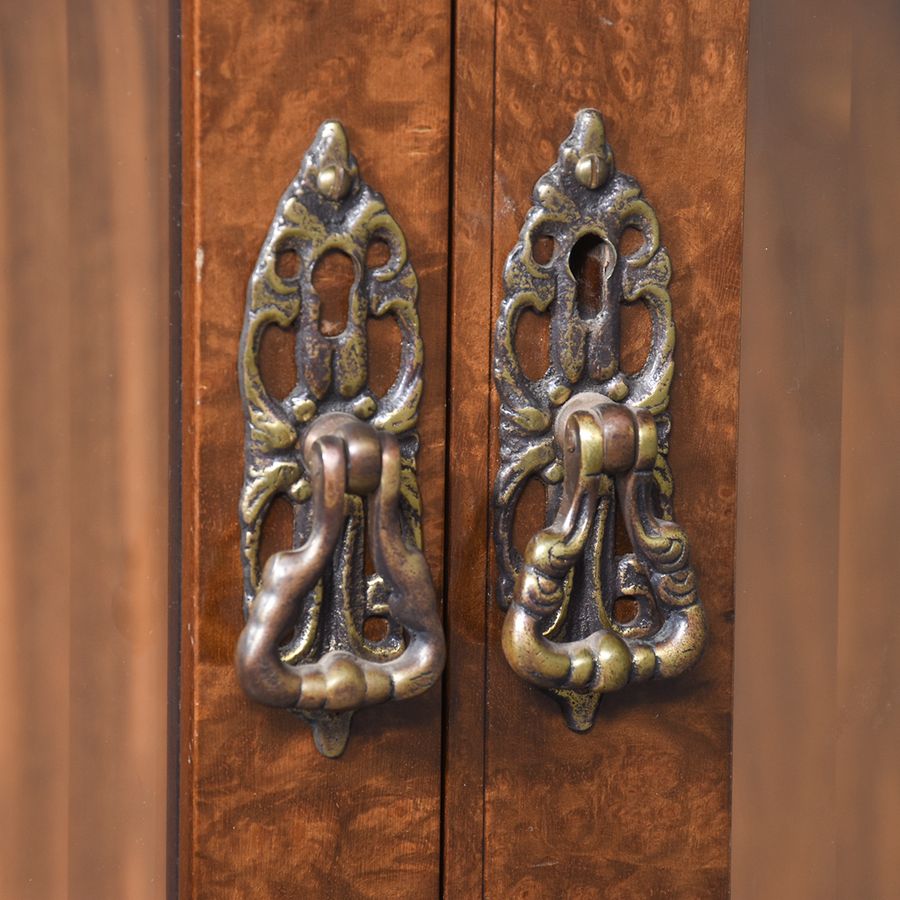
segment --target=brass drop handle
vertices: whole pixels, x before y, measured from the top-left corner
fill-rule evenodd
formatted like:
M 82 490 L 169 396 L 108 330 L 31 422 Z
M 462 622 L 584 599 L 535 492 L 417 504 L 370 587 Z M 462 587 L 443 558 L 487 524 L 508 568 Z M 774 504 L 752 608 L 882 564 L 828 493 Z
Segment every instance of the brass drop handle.
M 655 417 L 645 409 L 631 409 L 597 393 L 578 394 L 559 410 L 555 432 L 564 460 L 563 496 L 553 523 L 535 535 L 527 545 L 503 627 L 503 650 L 510 665 L 521 677 L 542 688 L 600 694 L 655 677 L 671 677 L 691 667 L 703 649 L 706 629 L 703 608 L 696 602 L 695 577 L 689 564 L 687 536 L 676 523 L 658 518 L 647 501 L 658 451 Z M 557 616 L 565 603 L 567 582 L 577 562 L 582 558 L 601 498 L 609 495 L 613 478 L 629 539 L 639 560 L 649 573 L 653 593 L 666 626 L 645 637 L 630 637 L 611 627 L 611 623 L 580 640 L 557 642 L 543 633 L 547 621 Z
M 421 550 L 403 537 L 399 513 L 400 455 L 397 439 L 348 414 L 332 413 L 321 417 L 305 438 L 303 452 L 312 487 L 313 518 L 310 536 L 300 548 L 275 554 L 266 564 L 259 589 L 236 649 L 236 665 L 241 685 L 250 697 L 266 705 L 312 711 L 345 712 L 387 701 L 412 697 L 430 688 L 437 680 L 444 664 L 445 646 L 428 567 Z M 322 576 L 335 551 L 345 526 L 345 493 L 368 497 L 369 539 L 375 567 L 387 586 L 389 613 L 408 633 L 408 642 L 400 657 L 384 662 L 372 661 L 343 650 L 329 651 L 316 662 L 293 665 L 282 660 L 279 649 L 284 635 L 299 617 L 299 605 Z
M 499 468 L 494 492 L 494 532 L 499 578 L 497 597 L 505 616 L 502 648 L 516 674 L 556 696 L 573 731 L 590 729 L 602 695 L 634 682 L 677 675 L 693 664 L 703 651 L 707 628 L 684 531 L 675 521 L 672 472 L 668 460 L 671 415 L 668 408 L 674 370 L 675 327 L 668 288 L 672 269 L 656 215 L 634 178 L 619 171 L 600 112 L 586 108 L 577 113 L 572 131 L 560 145 L 557 160 L 535 185 L 532 204 L 504 269 L 504 296 L 498 316 L 494 346 L 494 374 L 500 400 Z M 521 554 L 512 541 L 514 517 L 525 485 L 534 479 L 544 485 L 549 525 L 536 533 Z M 549 318 L 549 357 L 547 369 L 536 378 L 525 371 L 516 334 L 525 310 Z M 646 358 L 639 367 L 623 366 L 623 308 L 643 305 L 649 322 Z M 617 534 L 617 521 L 624 520 L 625 535 Z
M 239 359 L 239 375 L 244 408 L 245 477 L 239 506 L 246 623 L 235 650 L 238 679 L 249 697 L 267 705 L 290 709 L 310 722 L 317 749 L 328 757 L 340 756 L 345 747 L 355 709 L 422 693 L 438 680 L 445 658 L 444 636 L 428 567 L 422 552 L 422 506 L 416 477 L 417 423 L 424 378 L 424 350 L 417 309 L 418 285 L 403 232 L 381 196 L 363 178 L 342 124 L 324 121 L 279 202 L 249 280 Z M 339 334 L 326 322 L 315 275 L 328 256 L 341 253 L 354 272 L 346 297 L 347 322 Z M 370 320 L 390 322 L 400 336 L 396 378 L 386 391 L 375 391 L 369 380 Z M 266 331 L 279 329 L 291 336 L 296 382 L 287 394 L 269 391 L 260 361 Z M 264 525 L 275 500 L 291 504 L 295 548 L 274 555 L 261 572 L 260 553 Z M 387 252 L 387 259 L 376 265 L 375 257 Z

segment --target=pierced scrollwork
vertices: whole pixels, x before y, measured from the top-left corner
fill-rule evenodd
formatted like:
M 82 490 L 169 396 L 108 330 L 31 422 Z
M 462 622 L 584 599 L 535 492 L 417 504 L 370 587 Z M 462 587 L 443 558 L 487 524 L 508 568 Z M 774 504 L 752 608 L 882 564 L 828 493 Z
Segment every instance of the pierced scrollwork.
M 363 181 L 341 124 L 325 122 L 280 201 L 249 282 L 239 361 L 239 373 L 246 423 L 244 484 L 239 506 L 245 613 L 257 632 L 263 627 L 254 617 L 254 604 L 289 590 L 285 585 L 303 583 L 302 597 L 280 597 L 279 621 L 290 603 L 289 629 L 277 635 L 279 660 L 266 662 L 270 679 L 298 675 L 307 671 L 306 694 L 293 700 L 294 710 L 311 721 L 317 746 L 327 756 L 339 755 L 346 743 L 352 709 L 323 694 L 321 705 L 309 699 L 313 676 L 333 678 L 351 657 L 356 668 L 341 684 L 352 692 L 352 680 L 364 685 L 359 705 L 420 692 L 438 677 L 443 657 L 443 635 L 430 644 L 434 652 L 412 686 L 396 669 L 423 621 L 441 628 L 429 610 L 411 627 L 395 609 L 400 594 L 399 545 L 416 557 L 413 567 L 424 578 L 428 571 L 421 556 L 420 502 L 415 467 L 418 440 L 415 430 L 423 376 L 423 349 L 416 306 L 418 287 L 403 234 L 381 197 Z M 382 462 L 373 437 L 379 435 L 387 459 L 396 459 L 397 529 L 391 511 L 379 512 L 383 532 L 370 535 L 374 557 L 388 560 L 374 575 L 366 572 L 367 503 L 381 504 L 388 487 L 369 484 L 363 494 L 346 492 L 329 566 L 317 555 L 315 579 L 285 576 L 286 560 L 313 542 L 317 514 L 338 515 L 322 498 L 323 485 L 313 480 L 314 456 L 330 452 L 326 443 L 309 443 L 312 430 L 327 417 L 340 423 L 348 419 L 366 424 L 361 437 L 351 428 L 344 451 L 347 466 L 353 468 L 357 446 L 369 447 L 376 470 Z M 320 327 L 321 301 L 312 280 L 318 262 L 335 250 L 350 258 L 355 278 L 349 291 L 347 323 L 340 335 L 325 335 Z M 380 397 L 368 385 L 367 319 L 391 316 L 401 336 L 397 379 Z M 259 363 L 262 336 L 268 328 L 285 329 L 294 337 L 298 382 L 282 401 L 266 390 Z M 294 511 L 294 546 L 302 549 L 275 556 L 276 565 L 260 571 L 260 538 L 268 509 L 278 496 L 287 498 Z M 383 265 L 367 266 L 367 251 L 377 241 L 386 245 L 390 256 Z M 237 662 L 247 688 L 246 640 L 247 628 Z M 368 638 L 365 622 L 377 618 L 387 632 Z M 415 604 L 435 607 L 430 581 Z M 317 477 L 339 478 L 319 465 Z M 248 689 L 262 700 L 263 688 Z M 383 478 L 395 477 L 385 468 Z
M 635 179 L 617 171 L 600 114 L 588 108 L 577 114 L 573 131 L 561 145 L 557 162 L 535 185 L 532 207 L 504 269 L 504 298 L 496 327 L 494 372 L 500 398 L 500 466 L 495 485 L 495 541 L 499 571 L 498 601 L 507 614 L 503 645 L 508 659 L 521 676 L 558 696 L 570 727 L 580 731 L 590 729 L 601 695 L 633 681 L 678 674 L 699 658 L 707 629 L 689 561 L 686 535 L 674 521 L 672 474 L 667 460 L 670 420 L 667 410 L 674 366 L 675 329 L 668 289 L 672 266 L 661 243 L 657 218 Z M 526 377 L 514 341 L 520 316 L 527 308 L 550 318 L 550 364 L 540 379 Z M 522 556 L 512 544 L 512 527 L 521 491 L 532 477 L 546 485 L 549 525 L 532 539 Z M 650 318 L 650 345 L 644 364 L 634 374 L 623 371 L 620 361 L 621 306 L 642 303 Z M 585 309 L 573 263 L 579 253 L 589 256 L 599 276 L 590 308 Z M 632 552 L 616 554 L 615 524 L 617 511 L 623 516 Z M 625 253 L 623 236 L 632 228 L 640 235 L 640 245 Z M 549 242 L 553 249 L 549 255 L 535 250 Z

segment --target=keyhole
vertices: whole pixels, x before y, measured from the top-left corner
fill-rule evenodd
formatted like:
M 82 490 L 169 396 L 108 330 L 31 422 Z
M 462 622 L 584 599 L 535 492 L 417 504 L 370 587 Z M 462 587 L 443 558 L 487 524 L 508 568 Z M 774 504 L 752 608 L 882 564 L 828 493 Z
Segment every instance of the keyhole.
M 619 366 L 619 321 L 617 300 L 610 296 L 610 279 L 616 263 L 616 254 L 612 244 L 595 234 L 587 234 L 577 241 L 570 254 L 569 265 L 576 282 L 576 300 L 578 313 L 587 326 L 588 334 L 586 350 L 587 375 L 596 381 L 603 381 L 615 375 Z
M 577 241 L 570 254 L 570 269 L 576 282 L 576 298 L 579 315 L 584 319 L 592 319 L 609 306 L 609 281 L 615 261 L 615 253 L 609 242 L 594 234 L 587 234 Z
M 331 337 L 341 334 L 345 329 L 348 322 L 350 293 L 356 277 L 352 260 L 346 253 L 332 249 L 317 261 L 312 276 L 313 286 L 318 295 L 320 302 L 319 329 L 323 335 Z

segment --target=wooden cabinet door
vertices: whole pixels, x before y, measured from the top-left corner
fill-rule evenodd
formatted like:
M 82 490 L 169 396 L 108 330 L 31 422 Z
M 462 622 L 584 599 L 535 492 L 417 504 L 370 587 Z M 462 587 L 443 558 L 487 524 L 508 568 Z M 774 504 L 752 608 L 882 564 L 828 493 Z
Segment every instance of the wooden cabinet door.
M 491 312 L 482 325 L 489 329 L 503 297 L 502 268 L 530 206 L 533 183 L 550 166 L 579 106 L 602 108 L 618 169 L 635 176 L 658 216 L 662 239 L 672 260 L 671 296 L 677 332 L 670 460 L 674 474 L 676 516 L 687 532 L 711 635 L 702 662 L 683 678 L 630 687 L 603 698 L 592 730 L 585 735 L 568 730 L 554 700 L 515 678 L 500 649 L 501 616 L 492 602 L 487 605 L 484 737 L 484 892 L 490 897 L 724 897 L 729 883 L 730 770 L 736 424 L 744 143 L 746 3 L 545 4 L 500 1 L 497 5 L 495 30 L 491 269 Z M 547 364 L 548 316 L 533 316 L 516 343 L 521 357 L 533 356 L 538 372 Z M 637 307 L 623 322 L 623 366 L 646 338 L 650 324 Z M 448 523 L 448 608 L 455 608 L 454 561 L 466 556 L 453 542 L 465 539 L 451 517 Z M 454 464 L 448 469 L 450 497 L 467 467 Z M 521 543 L 542 525 L 525 511 Z M 491 435 L 496 434 L 496 408 L 490 404 Z M 497 440 L 493 440 L 489 468 L 493 477 Z M 463 458 L 451 436 L 451 459 Z M 453 379 L 450 391 L 463 393 L 465 385 Z M 486 595 L 493 598 L 495 581 L 489 577 Z M 451 359 L 466 348 L 453 343 Z
M 279 198 L 294 176 L 320 122 L 333 117 L 344 121 L 367 181 L 383 194 L 407 238 L 419 280 L 419 312 L 427 356 L 418 459 L 426 556 L 440 592 L 443 552 L 445 353 L 446 342 L 451 26 L 449 2 L 267 4 L 238 1 L 184 6 L 184 252 L 183 629 L 180 878 L 184 897 L 434 897 L 439 890 L 441 779 L 441 694 L 438 688 L 410 703 L 391 703 L 356 714 L 348 750 L 336 761 L 317 753 L 306 725 L 290 715 L 249 702 L 237 684 L 233 663 L 235 642 L 243 624 L 237 503 L 243 475 L 243 425 L 237 375 L 237 356 L 247 281 Z M 262 373 L 274 393 L 293 384 L 292 344 L 273 328 L 270 342 L 263 345 Z M 276 506 L 264 533 L 263 552 L 290 547 L 289 516 Z M 393 334 L 381 334 L 385 356 L 394 357 Z
M 569 2 L 556 4 L 497 0 L 290 4 L 197 0 L 183 8 L 183 464 L 180 882 L 183 897 L 662 897 L 715 898 L 728 892 L 735 459 L 747 1 L 691 3 Z M 443 607 L 449 657 L 442 685 L 413 700 L 376 707 L 357 714 L 347 749 L 338 761 L 319 756 L 304 722 L 250 702 L 238 688 L 231 657 L 243 622 L 237 505 L 242 475 L 243 427 L 236 369 L 246 283 L 276 205 L 320 122 L 340 118 L 369 183 L 383 194 L 406 235 L 419 282 L 419 306 L 426 356 L 419 464 L 425 551 Z M 678 514 L 690 537 L 711 633 L 707 653 L 695 670 L 672 683 L 652 683 L 605 698 L 591 733 L 569 732 L 553 701 L 515 677 L 502 656 L 490 535 L 490 493 L 497 462 L 497 409 L 491 374 L 493 329 L 502 296 L 501 270 L 529 208 L 533 183 L 551 165 L 579 107 L 601 108 L 620 169 L 636 175 L 657 213 L 675 271 L 671 291 L 678 330 L 671 449 Z M 290 345 L 276 336 L 263 347 L 263 375 L 276 387 L 291 385 Z M 546 323 L 534 316 L 521 341 L 522 355 L 538 366 L 548 343 Z M 289 546 L 291 524 L 275 509 L 264 534 L 265 553 Z M 543 513 L 535 503 L 516 526 L 526 535 L 540 527 Z M 646 323 L 635 319 L 629 339 L 639 343 Z M 390 358 L 392 335 L 373 335 Z

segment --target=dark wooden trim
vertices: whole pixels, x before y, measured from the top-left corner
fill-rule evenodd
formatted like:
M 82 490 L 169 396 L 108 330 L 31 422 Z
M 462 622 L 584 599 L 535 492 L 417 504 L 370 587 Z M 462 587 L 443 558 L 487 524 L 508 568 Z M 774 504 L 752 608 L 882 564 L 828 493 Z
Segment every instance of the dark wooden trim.
M 467 899 L 481 895 L 483 872 L 485 645 L 491 581 L 488 568 L 490 472 L 490 377 L 492 269 L 492 197 L 495 4 L 490 0 L 464 0 L 455 4 L 453 189 L 451 219 L 452 244 L 448 415 L 447 524 L 446 548 L 448 661 L 445 678 L 443 852 L 443 897 Z

